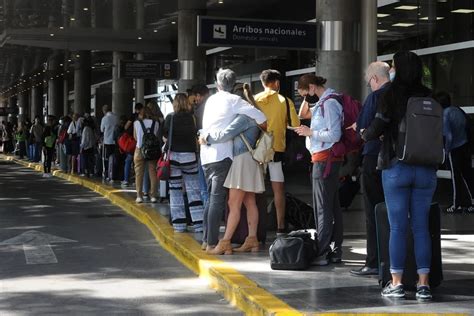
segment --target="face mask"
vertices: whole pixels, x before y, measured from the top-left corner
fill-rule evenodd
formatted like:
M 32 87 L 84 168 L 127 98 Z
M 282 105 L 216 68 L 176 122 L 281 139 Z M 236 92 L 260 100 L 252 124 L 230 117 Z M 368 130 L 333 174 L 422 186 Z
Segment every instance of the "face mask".
M 393 82 L 395 78 L 396 72 L 390 72 L 389 75 L 390 81 Z
M 312 96 L 308 94 L 305 98 L 305 102 L 306 101 L 309 103 L 310 107 L 315 105 L 319 100 L 320 99 L 316 96 L 318 95 L 312 95 Z

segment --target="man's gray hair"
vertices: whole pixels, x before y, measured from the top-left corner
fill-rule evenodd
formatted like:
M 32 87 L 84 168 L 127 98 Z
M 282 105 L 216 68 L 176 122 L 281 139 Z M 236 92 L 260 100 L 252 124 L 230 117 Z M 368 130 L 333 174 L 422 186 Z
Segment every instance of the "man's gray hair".
M 219 69 L 219 70 L 216 75 L 216 83 L 218 87 L 219 90 L 228 91 L 226 92 L 231 92 L 236 82 L 236 76 L 235 72 L 229 69 Z
M 372 76 L 376 76 L 381 79 L 389 79 L 390 77 L 389 73 L 390 67 L 386 62 L 378 61 L 374 62 L 372 62 L 368 67 L 365 74 L 366 80 L 367 82 Z

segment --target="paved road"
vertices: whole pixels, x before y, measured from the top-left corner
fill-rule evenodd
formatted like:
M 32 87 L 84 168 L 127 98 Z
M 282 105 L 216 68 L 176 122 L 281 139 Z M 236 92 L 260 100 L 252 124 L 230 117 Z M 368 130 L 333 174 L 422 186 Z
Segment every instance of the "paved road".
M 159 245 L 145 227 L 126 215 L 104 198 L 79 186 L 55 178 L 43 179 L 40 174 L 0 160 L 0 315 L 220 315 L 237 315 L 241 314 L 207 286 L 163 249 Z

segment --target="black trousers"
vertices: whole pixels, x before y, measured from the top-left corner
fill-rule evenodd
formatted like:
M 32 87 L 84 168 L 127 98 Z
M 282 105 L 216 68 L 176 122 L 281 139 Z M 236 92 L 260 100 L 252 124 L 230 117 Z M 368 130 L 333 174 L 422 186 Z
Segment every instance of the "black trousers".
M 54 148 L 43 147 L 45 148 L 44 154 L 45 152 L 45 158 L 43 166 L 44 168 L 44 173 L 51 173 L 51 168 L 54 152 Z
M 377 170 L 377 156 L 371 155 L 365 155 L 362 162 L 361 179 L 361 184 L 364 201 L 364 205 L 366 216 L 367 251 L 366 266 L 372 268 L 378 268 L 378 263 L 377 238 L 376 231 L 375 208 L 376 205 L 384 201 L 384 196 L 381 178 L 381 171 Z
M 469 151 L 469 145 L 467 142 L 466 144 L 452 150 L 449 155 L 450 165 L 452 173 L 453 191 L 453 202 L 454 206 L 468 207 L 469 206 L 474 205 L 474 179 L 473 170 L 471 167 L 471 155 Z

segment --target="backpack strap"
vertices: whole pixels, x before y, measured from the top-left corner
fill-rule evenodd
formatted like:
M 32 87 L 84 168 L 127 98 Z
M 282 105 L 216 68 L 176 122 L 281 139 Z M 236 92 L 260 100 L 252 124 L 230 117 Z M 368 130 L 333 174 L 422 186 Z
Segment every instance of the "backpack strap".
M 148 133 L 147 132 L 147 130 L 144 124 L 143 120 L 139 119 L 138 121 L 139 121 L 142 128 L 144 134 Z
M 148 129 L 148 133 L 154 133 L 155 129 L 155 124 L 156 120 L 155 122 L 153 119 L 152 124 L 149 130 Z
M 288 126 L 292 126 L 291 117 L 289 102 L 288 98 L 286 97 L 285 96 L 286 106 L 286 112 L 288 124 Z

